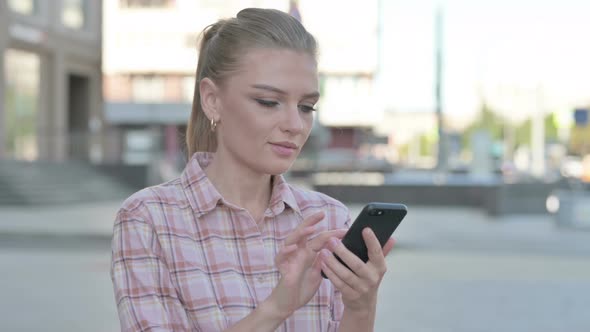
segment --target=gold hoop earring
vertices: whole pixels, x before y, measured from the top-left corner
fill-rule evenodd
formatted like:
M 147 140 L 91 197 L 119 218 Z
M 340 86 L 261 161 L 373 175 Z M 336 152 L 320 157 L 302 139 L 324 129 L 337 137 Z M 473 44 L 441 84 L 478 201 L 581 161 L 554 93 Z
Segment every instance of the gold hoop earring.
M 217 122 L 212 118 L 210 124 L 212 133 L 213 132 L 214 132 L 217 126 Z

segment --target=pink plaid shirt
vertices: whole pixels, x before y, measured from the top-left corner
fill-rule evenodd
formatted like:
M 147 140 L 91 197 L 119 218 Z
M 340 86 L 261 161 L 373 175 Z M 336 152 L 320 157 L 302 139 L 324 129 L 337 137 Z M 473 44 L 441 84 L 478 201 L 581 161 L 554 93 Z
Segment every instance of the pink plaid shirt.
M 221 331 L 235 324 L 246 316 L 262 301 L 267 298 L 278 282 L 280 275 L 274 264 L 274 259 L 284 240 L 304 218 L 323 210 L 326 217 L 317 226 L 317 232 L 348 227 L 350 223 L 349 211 L 341 202 L 320 193 L 302 190 L 287 184 L 282 176 L 276 176 L 269 206 L 266 210 L 263 222 L 257 225 L 247 211 L 224 200 L 209 180 L 203 170 L 210 162 L 213 154 L 196 152 L 179 179 L 139 191 L 124 202 L 116 217 L 112 245 L 112 260 L 111 273 L 121 326 L 123 331 Z M 336 331 L 343 312 L 341 295 L 328 280 L 323 280 L 315 296 L 282 324 L 277 331 Z

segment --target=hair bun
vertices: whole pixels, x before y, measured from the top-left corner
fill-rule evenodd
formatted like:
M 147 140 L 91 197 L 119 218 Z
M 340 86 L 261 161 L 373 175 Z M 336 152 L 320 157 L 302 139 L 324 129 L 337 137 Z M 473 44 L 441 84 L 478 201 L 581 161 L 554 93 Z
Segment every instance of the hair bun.
M 219 31 L 224 24 L 225 24 L 226 20 L 219 20 L 219 21 L 206 27 L 205 31 L 203 36 L 204 42 L 208 41 L 218 34 Z

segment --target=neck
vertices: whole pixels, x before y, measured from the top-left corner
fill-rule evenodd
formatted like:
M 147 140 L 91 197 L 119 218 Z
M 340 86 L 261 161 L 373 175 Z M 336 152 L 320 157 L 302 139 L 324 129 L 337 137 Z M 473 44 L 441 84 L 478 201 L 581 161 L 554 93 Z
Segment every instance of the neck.
M 257 173 L 250 169 L 244 167 L 227 153 L 222 150 L 215 153 L 215 156 L 209 165 L 204 170 L 211 182 L 225 199 L 235 205 L 249 210 L 253 217 L 257 219 L 263 214 L 268 205 L 272 191 L 270 174 Z

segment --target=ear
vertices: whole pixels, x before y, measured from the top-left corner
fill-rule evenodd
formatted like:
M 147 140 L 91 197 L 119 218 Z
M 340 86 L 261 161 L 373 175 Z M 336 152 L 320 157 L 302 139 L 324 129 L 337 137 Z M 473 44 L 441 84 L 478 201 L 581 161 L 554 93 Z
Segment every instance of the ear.
M 199 84 L 201 106 L 205 114 L 209 120 L 213 119 L 217 122 L 220 118 L 219 109 L 219 89 L 213 81 L 209 78 L 203 78 Z

